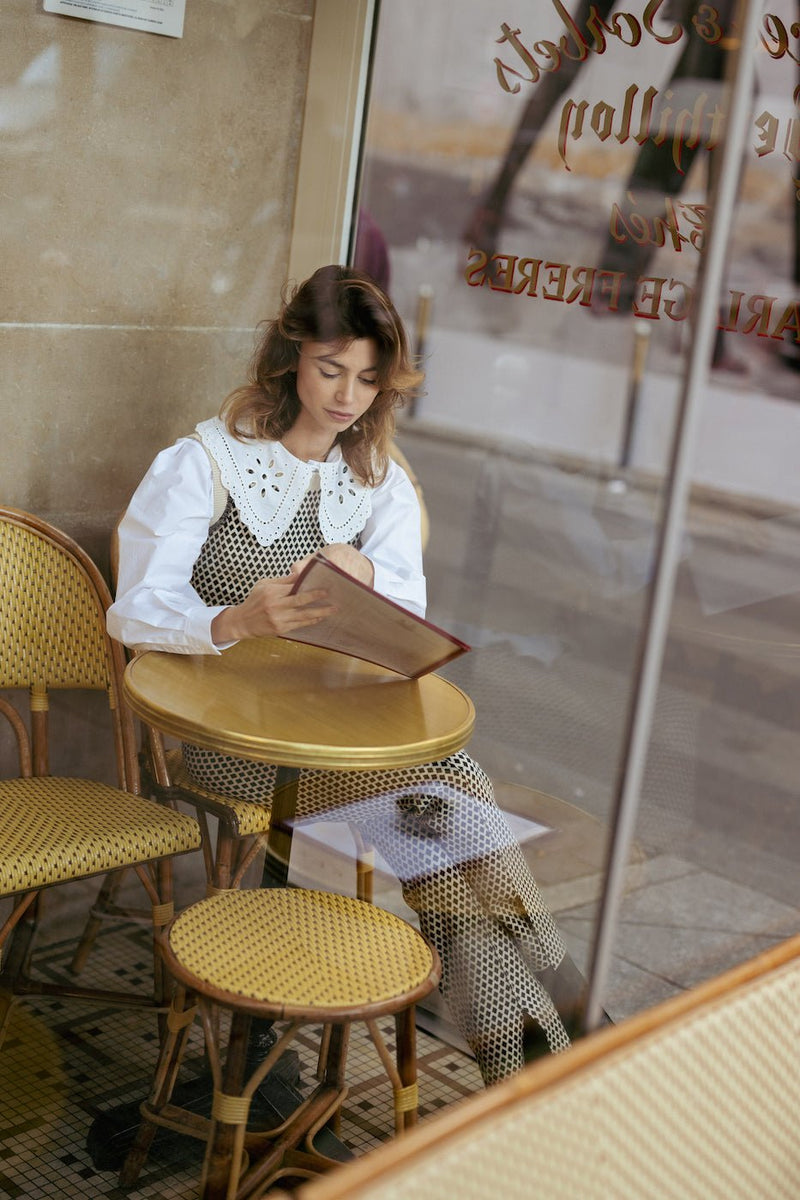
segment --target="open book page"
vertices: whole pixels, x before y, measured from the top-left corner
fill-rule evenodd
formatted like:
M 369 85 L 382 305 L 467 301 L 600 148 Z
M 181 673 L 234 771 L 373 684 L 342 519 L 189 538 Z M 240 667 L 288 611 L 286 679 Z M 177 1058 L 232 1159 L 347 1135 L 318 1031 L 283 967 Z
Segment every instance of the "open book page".
M 309 562 L 292 589 L 293 594 L 312 589 L 324 589 L 336 610 L 335 614 L 318 623 L 284 636 L 290 639 L 343 652 L 414 678 L 430 672 L 470 649 L 468 645 L 382 596 L 340 569 L 319 553 Z

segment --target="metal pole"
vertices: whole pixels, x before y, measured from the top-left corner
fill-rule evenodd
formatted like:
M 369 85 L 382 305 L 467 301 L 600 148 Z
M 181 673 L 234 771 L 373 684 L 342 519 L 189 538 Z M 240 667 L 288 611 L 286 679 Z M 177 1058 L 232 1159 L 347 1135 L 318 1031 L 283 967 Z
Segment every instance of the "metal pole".
M 659 539 L 654 580 L 645 619 L 622 752 L 603 893 L 601 897 L 590 971 L 585 1024 L 588 1029 L 596 1028 L 602 1017 L 601 997 L 605 992 L 638 806 L 669 621 L 691 479 L 691 465 L 717 323 L 717 308 L 747 123 L 753 94 L 758 26 L 762 6 L 754 0 L 738 0 L 736 28 L 740 37 L 727 78 L 730 104 L 720 170 L 714 191 L 709 235 L 700 264 L 692 340 L 679 405 L 667 479 L 664 516 Z
M 432 286 L 424 283 L 419 287 L 418 291 L 413 353 L 416 364 L 422 365 L 427 349 L 427 340 L 434 294 Z M 419 394 L 419 389 L 416 389 L 410 398 L 407 408 L 408 417 L 415 417 Z
M 618 465 L 622 471 L 630 465 L 640 394 L 648 352 L 651 328 L 649 320 L 639 317 L 634 317 L 634 352 L 629 391 L 623 419 L 621 443 Z

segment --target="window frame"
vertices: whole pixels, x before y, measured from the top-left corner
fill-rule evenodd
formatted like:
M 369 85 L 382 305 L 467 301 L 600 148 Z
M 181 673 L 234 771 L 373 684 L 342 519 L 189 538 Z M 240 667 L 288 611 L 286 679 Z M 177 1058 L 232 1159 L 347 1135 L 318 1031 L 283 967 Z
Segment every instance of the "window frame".
M 332 262 L 347 263 L 359 172 L 372 42 L 377 22 L 378 0 L 317 0 L 315 5 L 302 136 L 297 175 L 293 223 L 289 251 L 287 278 L 298 281 L 306 278 L 318 267 Z

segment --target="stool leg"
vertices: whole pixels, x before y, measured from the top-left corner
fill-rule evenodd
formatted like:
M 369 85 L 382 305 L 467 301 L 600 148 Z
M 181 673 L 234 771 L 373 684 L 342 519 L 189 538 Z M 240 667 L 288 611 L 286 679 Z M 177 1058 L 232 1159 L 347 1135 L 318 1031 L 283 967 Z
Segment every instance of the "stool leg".
M 415 1010 L 413 1006 L 395 1014 L 396 1045 L 396 1066 L 387 1049 L 375 1020 L 364 1021 L 393 1088 L 395 1115 L 395 1132 L 398 1136 L 407 1128 L 416 1123 L 418 1104 Z
M 330 1031 L 323 1078 L 322 1082 L 338 1089 L 343 1089 L 350 1028 L 349 1024 L 338 1024 L 330 1026 Z
M 350 1025 L 327 1025 L 323 1026 L 317 1072 L 317 1078 L 322 1085 L 331 1087 L 344 1092 Z M 327 1123 L 336 1136 L 340 1136 L 341 1126 L 341 1104 L 333 1113 Z M 307 1141 L 308 1150 L 313 1152 L 313 1135 Z
M 344 1087 L 347 1051 L 349 1040 L 349 1031 L 334 1042 L 334 1026 L 326 1023 L 322 1028 L 318 1058 L 316 1077 L 320 1082 L 330 1083 L 340 1089 Z M 328 1124 L 335 1134 L 339 1137 L 341 1129 L 341 1108 L 338 1108 Z M 331 1072 L 327 1071 L 329 1062 L 333 1064 Z
M 235 1195 L 242 1169 L 243 1148 L 246 1119 L 237 1119 L 236 1123 L 220 1118 L 221 1097 L 215 1092 L 212 1120 L 203 1167 L 200 1191 L 201 1200 L 224 1200 Z M 226 1097 L 242 1097 L 245 1065 L 251 1020 L 250 1016 L 240 1012 L 233 1012 L 221 1089 Z M 208 1013 L 204 1005 L 203 1016 L 208 1050 L 211 1058 L 213 1041 L 214 1054 L 218 1054 L 214 1025 L 214 1013 Z M 249 1100 L 242 1106 L 249 1107 Z
M 316 1077 L 319 1081 L 323 1079 L 329 1050 L 331 1033 L 331 1024 L 324 1024 L 322 1028 L 320 1039 Z
M 188 1001 L 185 989 L 179 988 L 176 992 L 167 1018 L 165 1035 L 162 1040 L 150 1097 L 142 1106 L 142 1119 L 136 1137 L 120 1172 L 119 1181 L 121 1187 L 130 1187 L 135 1183 L 146 1160 L 157 1128 L 157 1124 L 148 1118 L 148 1108 L 157 1114 L 170 1100 L 186 1046 L 190 1029 L 197 1011 L 196 1005 Z
M 396 1122 L 400 1128 L 409 1128 L 416 1124 L 418 1115 L 418 1094 L 415 1008 L 413 1005 L 395 1015 L 397 1067 L 403 1089 L 395 1097 Z

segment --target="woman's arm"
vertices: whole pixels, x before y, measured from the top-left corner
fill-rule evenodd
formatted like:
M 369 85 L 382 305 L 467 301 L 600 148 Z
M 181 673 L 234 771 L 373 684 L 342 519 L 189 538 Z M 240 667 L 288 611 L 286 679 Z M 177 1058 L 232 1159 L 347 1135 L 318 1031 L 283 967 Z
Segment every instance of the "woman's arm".
M 413 486 L 405 471 L 395 462 L 391 460 L 385 479 L 373 492 L 372 513 L 362 534 L 361 553 L 371 561 L 374 571 L 373 587 L 378 592 L 418 615 L 424 616 L 426 605 L 426 587 L 422 561 L 421 515 L 419 502 Z
M 135 493 L 119 528 L 119 565 L 117 599 L 108 612 L 108 629 L 113 637 L 136 649 L 159 649 L 179 653 L 214 653 L 243 638 L 284 634 L 322 619 L 333 611 L 320 590 L 292 597 L 292 579 L 258 581 L 240 605 L 207 607 L 190 583 L 193 567 L 208 534 L 213 514 L 213 479 L 207 452 L 196 439 L 183 439 L 158 456 Z
M 190 583 L 193 566 L 207 535 L 213 512 L 213 481 L 207 453 L 198 441 L 187 438 L 160 452 L 137 489 L 119 526 L 119 566 L 116 599 L 107 616 L 110 635 L 132 648 L 169 650 L 180 653 L 217 653 L 211 634 L 212 619 L 224 609 L 206 606 Z

